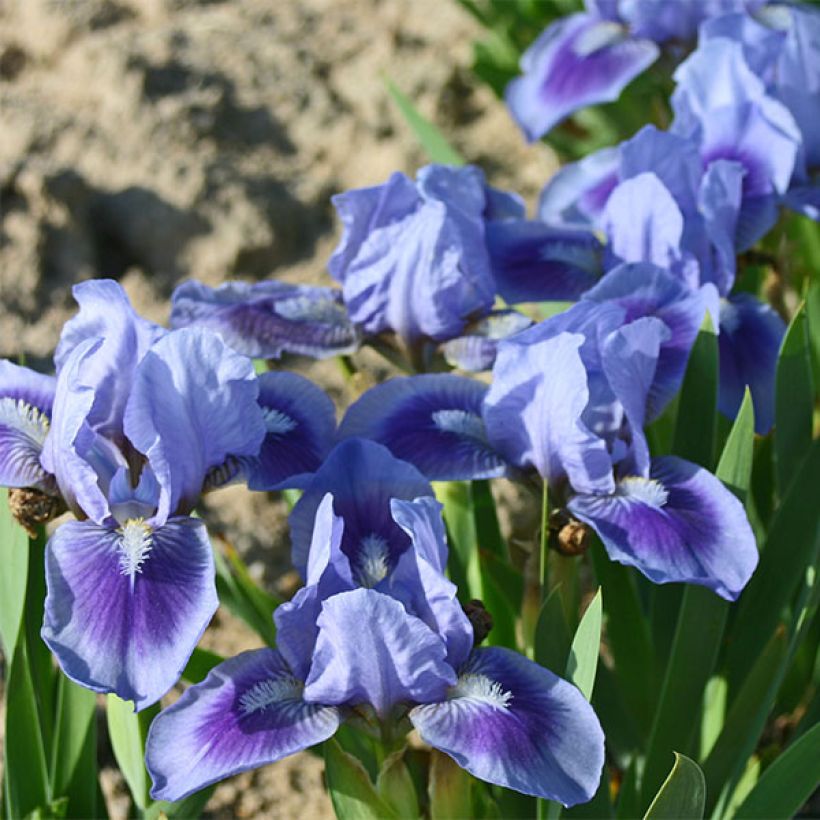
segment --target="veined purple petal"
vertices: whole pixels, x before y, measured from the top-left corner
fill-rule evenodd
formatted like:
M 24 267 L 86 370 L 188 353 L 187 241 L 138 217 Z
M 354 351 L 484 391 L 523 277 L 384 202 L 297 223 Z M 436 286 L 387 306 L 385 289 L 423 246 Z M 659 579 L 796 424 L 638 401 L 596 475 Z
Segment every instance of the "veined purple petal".
M 0 360 L 0 486 L 15 487 L 31 487 L 49 491 L 54 490 L 54 479 L 40 464 L 40 455 L 50 427 L 50 420 L 56 385 L 55 377 L 41 374 L 6 360 Z
M 611 389 L 623 407 L 629 425 L 630 467 L 637 475 L 648 475 L 650 458 L 648 445 L 643 432 L 648 396 L 654 380 L 662 343 L 672 334 L 660 318 L 648 316 L 635 320 L 612 333 L 604 345 L 602 352 L 603 368 Z
M 41 457 L 42 466 L 55 476 L 63 498 L 75 514 L 87 517 L 101 525 L 111 515 L 107 495 L 109 483 L 120 469 L 128 466 L 116 443 L 100 434 L 92 426 L 92 412 L 97 402 L 104 401 L 111 393 L 107 390 L 98 393 L 95 384 L 85 379 L 86 372 L 93 378 L 99 373 L 96 361 L 99 356 L 107 361 L 109 349 L 104 347 L 103 339 L 88 338 L 76 345 L 64 361 L 57 378 L 51 427 L 45 440 Z
M 292 599 L 278 606 L 274 614 L 277 631 L 277 646 L 294 673 L 302 679 L 306 678 L 309 671 L 318 630 L 316 623 L 323 600 L 337 593 L 353 589 L 358 585 L 354 582 L 349 559 L 340 551 L 345 522 L 333 513 L 333 496 L 328 492 L 317 509 L 308 558 L 306 585 L 297 592 Z
M 563 119 L 584 106 L 615 100 L 628 83 L 655 61 L 659 52 L 653 42 L 629 37 L 625 28 L 611 21 L 603 21 L 590 14 L 579 13 L 559 20 L 548 27 L 522 57 L 521 64 L 523 76 L 512 81 L 506 89 L 505 98 L 514 118 L 530 142 L 537 140 Z
M 447 562 L 447 544 L 440 504 L 433 498 L 421 498 L 411 502 L 395 499 L 390 503 L 394 518 L 411 538 L 412 548 L 402 554 L 394 571 L 378 590 L 387 592 L 402 603 L 409 613 L 416 616 L 441 636 L 447 647 L 447 663 L 457 669 L 466 658 L 475 642 L 473 629 L 457 597 L 457 588 L 444 575 Z
M 490 442 L 511 462 L 519 466 L 534 466 L 545 480 L 553 484 L 567 477 L 573 487 L 608 493 L 612 485 L 612 466 L 604 441 L 593 434 L 580 419 L 589 399 L 587 373 L 578 351 L 585 339 L 579 334 L 562 333 L 552 338 L 530 344 L 522 343 L 522 336 L 533 332 L 537 327 L 501 343 L 493 375 L 493 381 L 484 403 L 484 418 Z
M 475 650 L 459 674 L 458 680 L 443 702 L 419 706 L 410 711 L 410 719 L 425 741 L 454 758 L 458 764 L 480 779 L 528 794 L 557 801 L 567 806 L 589 801 L 597 790 L 604 761 L 604 736 L 594 710 L 575 687 L 519 654 L 503 648 L 492 647 Z
M 736 600 L 757 565 L 758 554 L 753 533 L 742 505 L 718 479 L 706 470 L 675 456 L 653 459 L 650 478 L 629 477 L 621 478 L 613 495 L 575 495 L 567 505 L 572 514 L 595 529 L 613 560 L 636 568 L 655 583 L 684 582 L 706 586 L 728 600 Z
M 654 173 L 642 173 L 621 183 L 612 191 L 601 219 L 608 238 L 611 252 L 620 262 L 649 262 L 664 268 L 671 269 L 677 266 L 682 257 L 681 241 L 684 223 L 681 211 L 669 192 Z
M 59 527 L 48 542 L 46 553 L 47 596 L 42 636 L 70 679 L 97 692 L 113 692 L 125 700 L 133 700 L 138 710 L 153 704 L 175 684 L 217 607 L 213 555 L 203 521 L 188 518 L 173 518 L 155 530 L 140 520 L 128 521 L 119 529 L 98 526 L 90 522 L 68 522 Z
M 481 382 L 453 374 L 427 374 L 391 379 L 370 389 L 349 408 L 339 427 L 339 439 L 358 437 L 374 440 L 387 447 L 395 457 L 413 464 L 430 480 L 464 480 L 495 477 L 505 474 L 507 467 L 505 461 L 489 443 L 482 416 L 482 404 L 488 388 Z
M 741 44 L 744 58 L 750 69 L 769 86 L 773 81 L 777 62 L 786 40 L 786 32 L 766 25 L 750 14 L 736 12 L 720 15 L 703 22 L 699 30 L 699 35 L 702 42 L 718 38 L 734 40 Z
M 602 271 L 603 246 L 590 230 L 551 227 L 539 221 L 518 220 L 490 223 L 486 227 L 486 239 L 498 294 L 508 305 L 524 302 L 574 300 L 597 281 Z
M 619 181 L 620 148 L 606 148 L 587 156 L 579 161 L 563 166 L 550 178 L 540 194 L 537 217 L 547 224 L 567 224 L 596 225 L 603 211 L 609 196 Z
M 719 334 L 720 374 L 719 408 L 724 415 L 734 419 L 741 404 L 745 387 L 749 385 L 753 400 L 756 432 L 764 436 L 771 428 L 774 422 L 775 377 L 779 350 L 785 331 L 785 324 L 773 309 L 750 294 L 738 292 L 721 301 Z
M 350 191 L 332 198 L 345 229 L 342 241 L 328 264 L 332 276 L 342 283 L 345 303 L 352 319 L 371 335 L 392 330 L 411 346 L 424 336 L 440 341 L 457 336 L 469 320 L 490 310 L 495 295 L 484 239 L 485 183 L 483 173 L 475 167 L 455 168 L 435 164 L 421 169 L 415 184 L 403 174 L 394 174 L 384 186 Z
M 220 664 L 200 683 L 190 687 L 175 704 L 161 712 L 151 725 L 146 744 L 146 765 L 153 781 L 152 797 L 158 800 L 179 800 L 212 783 L 243 771 L 271 763 L 332 737 L 341 722 L 337 708 L 304 703 L 301 696 L 302 684 L 293 674 L 279 653 L 271 649 L 260 649 L 243 653 Z
M 657 316 L 671 331 L 670 337 L 662 342 L 658 363 L 647 403 L 647 421 L 655 419 L 677 392 L 682 382 L 691 348 L 696 338 L 704 316 L 704 302 L 700 295 L 668 272 L 651 264 L 638 263 L 621 265 L 609 272 L 596 287 L 586 293 L 584 299 L 601 305 L 618 306 L 624 311 L 623 324 L 645 316 Z
M 125 415 L 126 434 L 135 447 L 147 457 L 161 488 L 157 517 L 161 522 L 168 515 L 192 509 L 201 491 L 208 470 L 224 463 L 227 456 L 256 456 L 265 435 L 263 415 L 257 401 L 259 389 L 251 361 L 227 347 L 217 335 L 202 329 L 190 328 L 171 332 L 151 348 L 138 367 Z
M 447 362 L 452 366 L 464 370 L 474 372 L 488 370 L 492 367 L 495 361 L 499 341 L 531 326 L 533 322 L 530 318 L 513 310 L 497 310 L 465 327 L 464 335 L 448 341 L 441 346 L 441 350 Z
M 455 673 L 445 661 L 446 650 L 443 640 L 419 619 L 407 613 L 401 603 L 372 589 L 358 589 L 333 596 L 324 602 L 318 621 L 319 633 L 310 674 L 305 684 L 304 697 L 309 702 L 336 705 L 371 704 L 381 718 L 386 718 L 394 705 L 403 702 L 433 702 L 443 699 L 447 688 L 455 683 Z
M 295 373 L 270 371 L 259 376 L 259 402 L 267 431 L 258 456 L 248 460 L 248 487 L 253 490 L 268 490 L 283 489 L 316 472 L 332 446 L 336 428 L 335 407 L 327 394 L 309 380 Z
M 195 281 L 189 281 L 176 288 L 172 297 L 171 325 L 175 328 L 190 326 L 204 327 L 220 334 L 228 345 L 239 352 L 252 357 L 278 359 L 284 352 L 321 358 L 354 352 L 359 344 L 359 334 L 349 318 L 338 290 L 322 287 L 300 286 L 274 281 L 266 281 L 257 283 L 227 282 L 215 290 Z
M 288 518 L 291 530 L 293 563 L 303 577 L 306 571 L 316 512 L 326 493 L 333 493 L 333 510 L 344 522 L 342 550 L 349 558 L 356 577 L 367 582 L 365 586 L 374 586 L 377 580 L 371 571 L 376 565 L 382 566 L 383 578 L 409 543 L 409 539 L 392 518 L 389 504 L 392 498 L 411 500 L 423 496 L 433 496 L 432 486 L 415 467 L 394 457 L 387 448 L 375 442 L 362 439 L 347 439 L 336 446 L 313 477 Z

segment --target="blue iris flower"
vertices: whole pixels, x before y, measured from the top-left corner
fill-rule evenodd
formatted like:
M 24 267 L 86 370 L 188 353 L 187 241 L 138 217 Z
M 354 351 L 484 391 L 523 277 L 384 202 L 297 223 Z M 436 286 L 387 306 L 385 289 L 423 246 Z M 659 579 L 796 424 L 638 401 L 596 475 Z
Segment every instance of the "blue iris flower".
M 346 719 L 392 725 L 395 733 L 415 727 L 426 742 L 447 753 L 471 773 L 490 782 L 571 805 L 590 800 L 597 787 L 603 763 L 603 736 L 595 713 L 576 688 L 515 652 L 499 648 L 474 648 L 473 629 L 458 602 L 455 587 L 444 577 L 447 549 L 439 506 L 422 476 L 375 443 L 352 439 L 340 444 L 314 479 L 313 493 L 332 486 L 339 490 L 307 502 L 313 514 L 311 542 L 305 565 L 306 586 L 276 613 L 278 648 L 246 652 L 216 667 L 202 683 L 194 686 L 153 722 L 147 742 L 146 762 L 153 779 L 155 798 L 176 800 L 224 777 L 277 760 L 329 738 Z
M 104 280 L 80 284 L 73 290 L 81 311 L 65 325 L 55 356 L 56 379 L 3 362 L 0 408 L 0 481 L 9 486 L 30 486 L 61 496 L 78 520 L 58 526 L 46 548 L 47 597 L 42 635 L 70 679 L 97 691 L 114 692 L 142 708 L 156 701 L 174 684 L 217 606 L 212 549 L 203 522 L 190 515 L 202 492 L 240 478 L 259 489 L 298 485 L 317 469 L 331 445 L 336 428 L 332 402 L 317 388 L 296 375 L 269 373 L 257 380 L 250 360 L 227 347 L 215 333 L 195 328 L 169 332 L 136 316 L 119 284 Z

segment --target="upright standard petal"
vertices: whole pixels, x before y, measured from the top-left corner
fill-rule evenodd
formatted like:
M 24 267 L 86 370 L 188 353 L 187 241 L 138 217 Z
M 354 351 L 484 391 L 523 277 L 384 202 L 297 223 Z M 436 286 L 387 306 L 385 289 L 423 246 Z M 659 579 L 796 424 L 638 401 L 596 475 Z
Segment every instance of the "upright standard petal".
M 372 587 L 386 575 L 409 544 L 409 539 L 391 517 L 390 500 L 396 498 L 409 500 L 434 494 L 429 481 L 412 465 L 396 458 L 382 445 L 362 439 L 347 439 L 336 446 L 311 480 L 290 515 L 293 562 L 300 574 L 305 575 L 316 512 L 327 492 L 333 493 L 333 510 L 345 522 L 341 549 L 349 558 L 356 578 L 365 586 Z
M 410 713 L 410 719 L 425 741 L 454 758 L 458 764 L 480 779 L 528 794 L 556 801 L 568 806 L 590 801 L 598 788 L 604 761 L 604 736 L 594 710 L 575 687 L 519 654 L 503 648 L 493 647 L 474 650 L 444 702 L 415 707 Z
M 736 600 L 757 566 L 758 554 L 754 536 L 741 503 L 716 477 L 701 467 L 676 457 L 669 456 L 653 460 L 649 478 L 629 476 L 619 480 L 615 493 L 607 496 L 586 494 L 572 497 L 567 506 L 572 514 L 595 529 L 613 560 L 636 568 L 655 583 L 684 582 L 706 586 L 727 600 Z
M 774 310 L 750 294 L 738 292 L 721 301 L 719 334 L 720 374 L 719 409 L 727 417 L 734 418 L 741 404 L 745 388 L 749 386 L 753 400 L 756 432 L 764 436 L 771 428 L 774 422 L 775 379 L 778 354 L 786 328 L 784 323 Z
M 305 703 L 302 699 L 302 682 L 296 679 L 279 653 L 271 649 L 260 649 L 243 653 L 216 666 L 202 682 L 188 688 L 177 702 L 162 712 L 152 723 L 146 743 L 146 766 L 153 780 L 152 798 L 159 800 L 177 801 L 213 783 L 243 771 L 272 763 L 332 737 L 341 722 L 337 708 Z
M 567 477 L 573 487 L 608 493 L 612 486 L 612 465 L 603 440 L 594 435 L 581 420 L 589 395 L 586 370 L 579 354 L 584 337 L 579 334 L 561 333 L 557 336 L 530 344 L 523 342 L 522 337 L 535 331 L 538 326 L 502 343 L 493 373 L 493 381 L 484 403 L 484 419 L 491 444 L 513 464 L 534 467 L 544 479 L 553 484 Z
M 603 245 L 590 230 L 551 227 L 539 221 L 518 220 L 487 224 L 486 239 L 498 295 L 509 305 L 525 302 L 575 300 L 595 283 L 602 273 Z
M 523 75 L 510 83 L 505 92 L 505 98 L 512 115 L 529 141 L 535 141 L 572 113 L 585 106 L 615 100 L 627 84 L 656 60 L 659 52 L 653 42 L 629 37 L 625 28 L 611 21 L 603 21 L 591 14 L 579 13 L 559 20 L 548 27 L 522 57 L 521 64 Z
M 47 376 L 5 360 L 0 360 L 0 486 L 15 487 L 32 487 L 47 491 L 54 491 L 54 479 L 40 463 L 40 457 L 50 426 L 50 420 L 57 380 L 52 376 Z
M 281 489 L 301 483 L 317 471 L 332 446 L 336 429 L 335 407 L 328 395 L 309 380 L 297 374 L 282 371 L 264 373 L 258 377 L 259 393 L 258 402 L 262 410 L 266 433 L 258 456 L 247 459 L 248 487 L 253 490 L 270 490 Z
M 206 328 L 220 334 L 231 348 L 248 356 L 276 360 L 285 352 L 321 358 L 353 352 L 359 345 L 359 336 L 342 303 L 341 292 L 330 288 L 292 285 L 284 282 L 268 281 L 256 283 L 228 282 L 215 289 L 195 281 L 188 281 L 176 288 L 172 297 L 171 325 L 175 328 L 194 326 Z
M 208 470 L 225 462 L 227 456 L 256 456 L 266 433 L 262 410 L 257 403 L 259 388 L 251 361 L 228 348 L 218 336 L 206 330 L 190 328 L 169 333 L 146 354 L 135 375 L 133 389 L 125 412 L 125 431 L 130 441 L 148 460 L 160 485 L 159 520 L 174 513 L 190 511 L 198 498 Z
M 415 465 L 430 481 L 465 480 L 495 477 L 505 474 L 507 467 L 505 461 L 489 443 L 482 416 L 482 404 L 488 388 L 482 383 L 469 378 L 450 374 L 426 374 L 391 379 L 370 389 L 349 408 L 339 427 L 339 438 L 359 437 L 374 440 L 387 447 L 394 456 Z
M 42 636 L 68 677 L 83 686 L 101 692 L 113 692 L 123 699 L 132 700 L 139 711 L 157 701 L 175 684 L 218 605 L 214 577 L 213 555 L 204 524 L 196 519 L 174 517 L 156 530 L 141 520 L 130 520 L 118 529 L 97 526 L 89 522 L 68 522 L 59 527 L 49 540 L 46 552 L 47 595 Z
M 388 596 L 370 589 L 358 589 L 333 596 L 324 602 L 318 621 L 319 633 L 310 674 L 305 684 L 304 699 L 309 702 L 333 705 L 371 705 L 382 719 L 386 719 L 393 707 L 403 702 L 433 702 L 443 699 L 448 686 L 455 684 L 456 675 L 445 661 L 445 642 L 419 619 L 407 613 L 402 604 Z

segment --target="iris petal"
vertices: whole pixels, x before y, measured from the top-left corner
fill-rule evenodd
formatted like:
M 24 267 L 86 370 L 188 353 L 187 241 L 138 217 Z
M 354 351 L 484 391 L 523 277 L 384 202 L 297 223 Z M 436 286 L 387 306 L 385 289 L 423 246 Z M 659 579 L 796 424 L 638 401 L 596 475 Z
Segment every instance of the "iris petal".
M 160 699 L 178 679 L 217 606 L 212 549 L 203 522 L 187 518 L 173 518 L 156 530 L 141 522 L 132 520 L 118 530 L 84 522 L 68 522 L 59 527 L 49 540 L 46 553 L 47 594 L 42 635 L 69 678 L 95 691 L 113 692 L 142 709 Z
M 226 777 L 276 761 L 321 742 L 332 736 L 341 722 L 337 708 L 305 703 L 301 697 L 302 682 L 295 678 L 280 654 L 271 648 L 243 653 L 215 667 L 202 682 L 189 688 L 176 703 L 161 712 L 151 725 L 146 744 L 146 765 L 153 780 L 152 796 L 156 799 L 176 801 Z
M 401 702 L 428 702 L 442 699 L 448 686 L 455 684 L 455 673 L 445 661 L 445 642 L 419 619 L 407 613 L 402 604 L 388 596 L 370 589 L 358 589 L 336 595 L 324 601 L 318 621 L 319 633 L 310 674 L 306 682 L 304 696 L 307 701 L 325 704 L 370 704 L 382 718 L 387 717 L 392 707 Z
M 472 379 L 452 374 L 428 374 L 415 376 L 394 378 L 369 390 L 349 408 L 339 428 L 339 438 L 359 437 L 371 439 L 387 447 L 396 457 L 413 464 L 430 480 L 464 480 L 495 477 L 505 474 L 507 468 L 503 459 L 489 444 L 482 416 L 482 403 L 487 391 L 486 385 Z
M 474 650 L 444 702 L 415 707 L 410 713 L 410 719 L 425 741 L 453 757 L 456 762 L 478 778 L 525 793 L 560 802 L 566 806 L 589 801 L 597 789 L 604 761 L 604 736 L 592 708 L 575 687 L 517 653 L 497 647 Z
M 575 495 L 567 506 L 573 515 L 592 526 L 601 538 L 611 558 L 620 563 L 635 567 L 655 583 L 684 582 L 706 586 L 728 600 L 736 600 L 757 565 L 758 556 L 755 540 L 743 507 L 734 495 L 711 473 L 691 463 L 672 456 L 653 460 L 649 478 L 629 477 L 620 480 L 614 495 Z

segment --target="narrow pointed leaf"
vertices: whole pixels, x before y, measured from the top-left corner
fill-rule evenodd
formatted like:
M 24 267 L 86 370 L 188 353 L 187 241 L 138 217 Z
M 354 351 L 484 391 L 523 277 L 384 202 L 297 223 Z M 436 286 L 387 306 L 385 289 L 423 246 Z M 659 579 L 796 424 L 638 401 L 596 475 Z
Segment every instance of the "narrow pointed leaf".
M 140 810 L 145 810 L 151 801 L 149 795 L 150 780 L 144 765 L 144 743 L 150 721 L 159 711 L 158 707 L 151 707 L 137 714 L 131 702 L 124 701 L 110 693 L 107 697 L 107 719 L 109 735 L 113 751 L 119 767 L 128 785 L 135 804 Z
M 809 339 L 809 329 L 805 306 L 801 306 L 788 328 L 778 358 L 776 381 L 775 410 L 775 458 L 777 485 L 780 495 L 784 496 L 811 444 L 812 436 L 813 393 Z
M 418 111 L 410 99 L 398 89 L 392 81 L 387 80 L 386 84 L 389 95 L 398 108 L 407 124 L 427 154 L 430 162 L 458 166 L 464 165 L 464 160 L 460 155 L 449 143 L 442 133 Z
M 739 820 L 754 819 L 763 820 L 767 818 L 793 816 L 813 792 L 820 780 L 820 725 L 816 725 L 782 753 L 769 767 L 734 815 Z
M 472 803 L 472 777 L 448 755 L 433 748 L 431 755 L 429 782 L 430 815 L 433 820 L 448 820 L 452 818 L 473 816 Z
M 216 788 L 216 783 L 177 802 L 157 801 L 150 804 L 143 816 L 144 820 L 163 820 L 167 818 L 171 820 L 188 820 L 202 816 L 203 810 Z
M 571 637 L 565 618 L 559 589 L 555 588 L 547 597 L 541 607 L 535 629 L 534 652 L 534 660 L 541 665 L 557 673 L 566 668 L 571 644 Z
M 414 820 L 419 817 L 419 806 L 414 784 L 404 760 L 404 749 L 390 755 L 385 761 L 378 775 L 376 784 L 378 792 L 384 800 L 396 813 L 399 817 Z
M 683 755 L 676 753 L 674 766 L 644 816 L 644 820 L 678 820 L 682 818 L 702 818 L 706 799 L 706 787 L 703 773 L 694 761 Z
M 182 673 L 182 677 L 190 683 L 200 683 L 214 667 L 226 659 L 216 653 L 197 647 L 194 650 L 188 663 Z
M 24 611 L 27 581 L 29 542 L 27 534 L 14 520 L 8 507 L 8 490 L 0 487 L 0 565 L 3 569 L 0 573 L 0 638 L 6 659 L 14 657 Z
M 93 730 L 93 724 L 96 711 L 96 693 L 77 685 L 61 674 L 58 680 L 57 705 L 55 719 L 54 742 L 51 758 L 50 777 L 54 794 L 58 796 L 64 794 L 75 775 L 89 735 Z M 95 779 L 96 771 L 83 773 Z
M 453 581 L 459 589 L 462 596 L 469 598 L 483 600 L 484 595 L 481 569 L 479 558 L 475 518 L 473 514 L 470 487 L 469 482 L 456 482 L 433 482 L 436 497 L 444 506 L 443 514 L 447 527 L 449 544 L 451 549 L 449 565 Z
M 567 664 L 566 673 L 567 679 L 577 686 L 587 700 L 591 699 L 598 662 L 601 636 L 602 612 L 602 597 L 600 587 L 587 607 L 573 639 Z
M 716 472 L 717 475 L 730 490 L 743 502 L 748 494 L 750 485 L 754 452 L 754 415 L 750 391 L 747 389 L 736 419 L 724 446 Z

